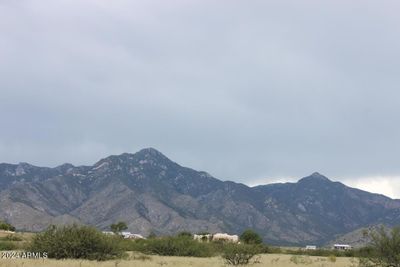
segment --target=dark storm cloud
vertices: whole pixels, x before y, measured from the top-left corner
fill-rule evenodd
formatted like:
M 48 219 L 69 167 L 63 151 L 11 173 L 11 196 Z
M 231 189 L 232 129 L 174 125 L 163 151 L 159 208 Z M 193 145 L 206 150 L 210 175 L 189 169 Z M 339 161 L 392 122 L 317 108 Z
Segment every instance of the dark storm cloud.
M 107 155 L 135 151 L 151 145 L 183 165 L 208 171 L 219 178 L 244 182 L 250 184 L 293 179 L 318 171 L 330 177 L 359 187 L 380 177 L 394 184 L 400 176 L 398 154 L 400 147 L 399 99 L 400 33 L 398 12 L 400 5 L 397 1 L 219 1 L 0 1 L 0 111 L 2 118 L 0 137 L 0 162 L 26 161 L 34 164 L 53 166 L 66 162 L 77 164 L 90 164 Z M 391 195 L 400 195 L 400 190 Z

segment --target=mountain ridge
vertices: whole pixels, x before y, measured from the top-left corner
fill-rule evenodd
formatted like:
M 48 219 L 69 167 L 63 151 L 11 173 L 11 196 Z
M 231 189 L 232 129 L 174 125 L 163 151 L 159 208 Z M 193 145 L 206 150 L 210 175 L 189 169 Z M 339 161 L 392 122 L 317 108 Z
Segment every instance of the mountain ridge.
M 143 234 L 154 232 L 161 234 L 171 234 L 185 230 L 196 232 L 207 231 L 211 232 L 224 231 L 239 233 L 245 229 L 252 228 L 259 232 L 267 242 L 275 244 L 305 244 L 311 242 L 321 244 L 340 234 L 375 223 L 395 224 L 400 222 L 400 201 L 381 195 L 352 188 L 338 182 L 334 182 L 317 172 L 305 177 L 294 183 L 280 183 L 250 187 L 244 184 L 228 181 L 222 181 L 203 171 L 199 171 L 179 165 L 154 148 L 147 148 L 133 154 L 127 153 L 109 156 L 98 161 L 91 166 L 76 166 L 66 163 L 53 168 L 39 167 L 24 163 L 16 164 L 0 164 L 0 217 L 11 222 L 19 229 L 38 231 L 43 229 L 52 223 L 64 223 L 79 222 L 105 229 L 112 223 L 118 220 L 126 221 L 130 230 Z

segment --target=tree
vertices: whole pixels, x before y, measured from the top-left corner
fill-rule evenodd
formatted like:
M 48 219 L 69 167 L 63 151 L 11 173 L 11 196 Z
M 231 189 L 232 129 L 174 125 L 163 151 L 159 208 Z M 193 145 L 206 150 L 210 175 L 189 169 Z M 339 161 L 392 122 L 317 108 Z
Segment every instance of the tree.
M 29 251 L 36 252 L 46 252 L 49 258 L 62 259 L 70 258 L 75 259 L 104 260 L 117 259 L 123 257 L 125 254 L 121 243 L 121 239 L 115 236 L 110 236 L 102 234 L 101 232 L 94 228 L 89 226 L 82 226 L 74 224 L 75 225 L 57 226 L 52 225 L 45 231 L 34 236 L 29 246 Z
M 254 231 L 250 229 L 249 229 L 247 230 L 246 230 L 241 234 L 240 239 L 243 243 L 248 244 L 262 244 L 262 239 L 260 235 Z
M 1 221 L 0 222 L 0 230 L 11 231 L 15 231 L 16 229 L 15 227 L 8 223 Z
M 249 264 L 251 259 L 256 255 L 262 253 L 260 246 L 255 245 L 243 244 L 226 244 L 223 248 L 222 258 L 224 259 L 228 266 L 229 265 L 245 265 Z
M 364 257 L 360 258 L 361 265 L 365 266 L 388 267 L 400 267 L 400 227 L 394 227 L 390 232 L 382 226 L 380 229 L 370 234 L 371 240 L 372 240 L 368 248 L 367 253 Z
M 128 228 L 125 222 L 120 221 L 120 222 L 113 224 L 110 225 L 110 229 L 115 233 L 119 233 L 124 230 L 128 229 Z

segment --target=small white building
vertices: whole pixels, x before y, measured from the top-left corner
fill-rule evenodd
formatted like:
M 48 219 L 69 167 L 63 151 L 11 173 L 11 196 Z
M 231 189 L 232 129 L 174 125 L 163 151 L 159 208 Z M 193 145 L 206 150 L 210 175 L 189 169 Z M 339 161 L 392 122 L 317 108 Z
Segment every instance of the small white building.
M 145 239 L 142 235 L 138 234 L 133 234 L 130 232 L 121 232 L 121 236 L 122 234 L 123 238 L 128 239 Z
M 338 250 L 351 250 L 352 248 L 353 247 L 347 244 L 334 244 L 333 247 L 333 249 Z
M 108 231 L 102 231 L 103 234 L 108 235 L 115 235 L 114 232 Z
M 313 245 L 308 245 L 304 248 L 307 250 L 316 250 L 317 248 L 317 246 Z

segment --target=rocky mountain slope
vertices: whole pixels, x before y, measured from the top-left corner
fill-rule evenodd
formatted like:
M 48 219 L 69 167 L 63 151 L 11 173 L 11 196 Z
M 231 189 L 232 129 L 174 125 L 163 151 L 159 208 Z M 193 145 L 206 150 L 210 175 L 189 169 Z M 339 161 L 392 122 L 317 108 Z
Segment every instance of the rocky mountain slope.
M 367 246 L 372 240 L 371 235 L 372 234 L 376 234 L 383 226 L 386 230 L 389 235 L 391 230 L 390 228 L 383 225 L 371 225 L 371 226 L 359 228 L 343 235 L 339 235 L 338 237 L 331 241 L 326 244 L 327 247 L 331 247 L 335 244 L 346 244 L 350 245 L 355 248 L 359 248 Z
M 77 222 L 94 225 L 102 229 L 119 220 L 127 222 L 130 231 L 146 235 L 151 231 L 161 234 L 172 234 L 184 230 L 194 232 L 206 231 L 211 232 L 224 231 L 232 233 L 239 233 L 245 229 L 252 228 L 259 232 L 267 242 L 275 244 L 321 244 L 333 239 L 336 235 L 346 233 L 364 226 L 381 223 L 392 225 L 400 223 L 400 201 L 348 187 L 340 183 L 331 181 L 322 175 L 315 173 L 294 183 L 274 184 L 252 187 L 229 181 L 221 181 L 204 172 L 200 172 L 183 167 L 172 161 L 156 150 L 149 147 L 136 153 L 111 156 L 101 160 L 92 166 L 76 166 L 65 164 L 55 168 L 38 167 L 23 163 L 16 165 L 0 163 L 0 218 L 7 220 L 22 230 L 39 231 L 51 224 L 57 224 Z

